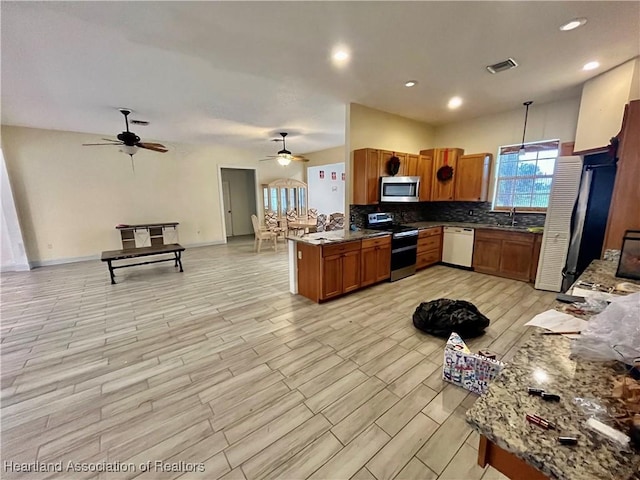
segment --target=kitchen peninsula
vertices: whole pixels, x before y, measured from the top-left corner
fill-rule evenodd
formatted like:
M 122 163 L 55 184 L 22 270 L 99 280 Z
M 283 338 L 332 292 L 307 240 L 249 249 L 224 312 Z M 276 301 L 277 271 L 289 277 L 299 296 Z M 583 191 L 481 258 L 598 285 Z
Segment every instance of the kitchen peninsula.
M 467 413 L 468 422 L 481 434 L 478 461 L 482 467 L 488 463 L 512 479 L 527 480 L 551 478 L 566 480 L 627 480 L 640 470 L 640 453 L 620 451 L 604 438 L 586 429 L 585 422 L 589 417 L 582 400 L 606 406 L 609 401 L 614 377 L 625 372 L 622 363 L 592 362 L 569 358 L 571 341 L 563 336 L 543 335 L 538 328 L 508 364 L 498 378 L 492 382 L 486 394 L 479 398 Z M 582 275 L 579 280 L 611 286 L 627 279 L 614 278 L 616 263 L 605 261 L 594 261 Z M 560 402 L 544 402 L 540 397 L 528 395 L 528 387 L 540 388 L 560 396 Z M 526 421 L 526 414 L 536 414 L 555 424 L 557 430 L 545 430 Z M 577 436 L 578 444 L 574 446 L 561 446 L 556 438 L 560 435 Z
M 289 276 L 291 293 L 302 295 L 316 302 L 323 301 L 358 289 L 362 287 L 386 280 L 390 277 L 391 235 L 387 232 L 372 230 L 336 230 L 305 235 L 301 237 L 287 237 L 289 248 Z

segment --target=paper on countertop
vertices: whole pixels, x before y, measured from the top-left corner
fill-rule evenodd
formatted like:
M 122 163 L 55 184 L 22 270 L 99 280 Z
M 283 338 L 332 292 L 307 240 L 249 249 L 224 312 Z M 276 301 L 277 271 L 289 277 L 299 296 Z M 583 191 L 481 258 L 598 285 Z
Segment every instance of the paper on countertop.
M 601 300 L 610 301 L 616 298 L 620 298 L 620 295 L 594 290 L 580 288 L 578 287 L 573 287 L 571 294 L 577 296 L 583 297 L 587 299 L 589 298 L 597 300 Z
M 568 332 L 581 331 L 585 329 L 588 323 L 587 321 L 580 319 L 568 314 L 554 310 L 548 310 L 537 315 L 531 320 L 524 325 L 527 326 L 534 326 L 544 328 L 554 332 Z M 570 338 L 578 338 L 578 335 L 564 335 Z

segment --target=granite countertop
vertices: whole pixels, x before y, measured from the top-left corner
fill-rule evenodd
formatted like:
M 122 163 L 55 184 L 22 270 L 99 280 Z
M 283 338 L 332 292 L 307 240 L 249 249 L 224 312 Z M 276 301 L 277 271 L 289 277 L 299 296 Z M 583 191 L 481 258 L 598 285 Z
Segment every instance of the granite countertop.
M 501 373 L 467 413 L 467 421 L 477 430 L 495 444 L 521 458 L 551 478 L 571 480 L 605 479 L 620 480 L 628 479 L 640 469 L 640 453 L 621 452 L 604 438 L 586 429 L 584 423 L 589 417 L 576 399 L 586 399 L 606 407 L 611 392 L 613 376 L 624 373 L 622 364 L 614 362 L 604 363 L 569 359 L 571 340 L 563 336 L 541 335 L 542 329 L 536 329 L 529 340 L 523 345 Z M 578 280 L 613 286 L 625 280 L 613 277 L 617 266 L 614 262 L 594 261 Z M 544 430 L 527 422 L 524 416 L 528 413 L 539 415 L 557 425 L 557 430 Z M 545 402 L 540 397 L 528 395 L 526 387 L 537 387 L 561 396 L 560 402 Z M 575 435 L 578 439 L 578 446 L 561 446 L 555 437 L 562 435 Z
M 388 236 L 392 233 L 388 232 L 365 229 L 361 229 L 356 231 L 348 230 L 337 230 L 313 233 L 300 236 L 287 236 L 288 240 L 305 243 L 313 245 L 324 245 L 342 243 L 376 237 Z
M 528 228 L 539 228 L 541 227 L 521 226 L 500 225 L 494 224 L 475 223 L 465 222 L 448 222 L 427 221 L 423 222 L 406 223 L 406 225 L 420 229 L 424 229 L 433 227 L 442 226 L 479 229 L 491 229 L 509 231 L 515 231 L 520 232 L 531 233 L 533 232 L 528 232 Z M 537 234 L 542 234 L 542 232 L 534 232 Z

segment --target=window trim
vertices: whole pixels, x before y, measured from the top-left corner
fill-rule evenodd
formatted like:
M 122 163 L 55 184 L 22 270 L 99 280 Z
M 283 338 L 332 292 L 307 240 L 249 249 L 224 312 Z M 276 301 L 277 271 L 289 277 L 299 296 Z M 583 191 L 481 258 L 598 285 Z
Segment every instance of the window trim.
M 548 207 L 526 207 L 500 206 L 496 205 L 498 193 L 498 184 L 501 179 L 530 179 L 549 178 L 553 179 L 553 175 L 504 176 L 499 176 L 501 156 L 510 154 L 520 150 L 522 144 L 509 145 L 499 146 L 496 159 L 494 185 L 491 211 L 500 212 L 510 212 L 514 207 L 518 213 L 545 213 Z M 557 157 L 552 157 L 555 162 L 561 156 L 559 139 L 551 139 L 524 143 L 525 153 L 532 152 L 538 152 L 553 149 L 549 147 L 555 146 L 558 152 Z

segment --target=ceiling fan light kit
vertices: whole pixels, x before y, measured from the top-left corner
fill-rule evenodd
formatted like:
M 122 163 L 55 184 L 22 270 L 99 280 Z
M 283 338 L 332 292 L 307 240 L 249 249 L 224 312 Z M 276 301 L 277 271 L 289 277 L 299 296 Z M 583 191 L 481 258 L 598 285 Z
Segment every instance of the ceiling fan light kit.
M 119 140 L 105 139 L 108 143 L 101 143 L 83 144 L 83 146 L 106 145 L 114 145 L 120 147 L 120 151 L 132 157 L 140 148 L 162 153 L 168 152 L 168 148 L 163 145 L 158 143 L 142 142 L 139 136 L 129 130 L 129 124 L 128 117 L 131 113 L 130 109 L 121 108 L 119 110 L 125 118 L 126 131 L 119 133 L 116 138 Z
M 290 151 L 286 149 L 286 141 L 285 139 L 288 134 L 287 132 L 280 132 L 282 139 L 273 139 L 273 141 L 281 141 L 283 145 L 283 148 L 277 152 L 277 155 L 260 160 L 263 161 L 275 159 L 282 166 L 287 166 L 293 161 L 297 161 L 308 162 L 309 160 L 301 156 L 297 156 L 293 155 Z

